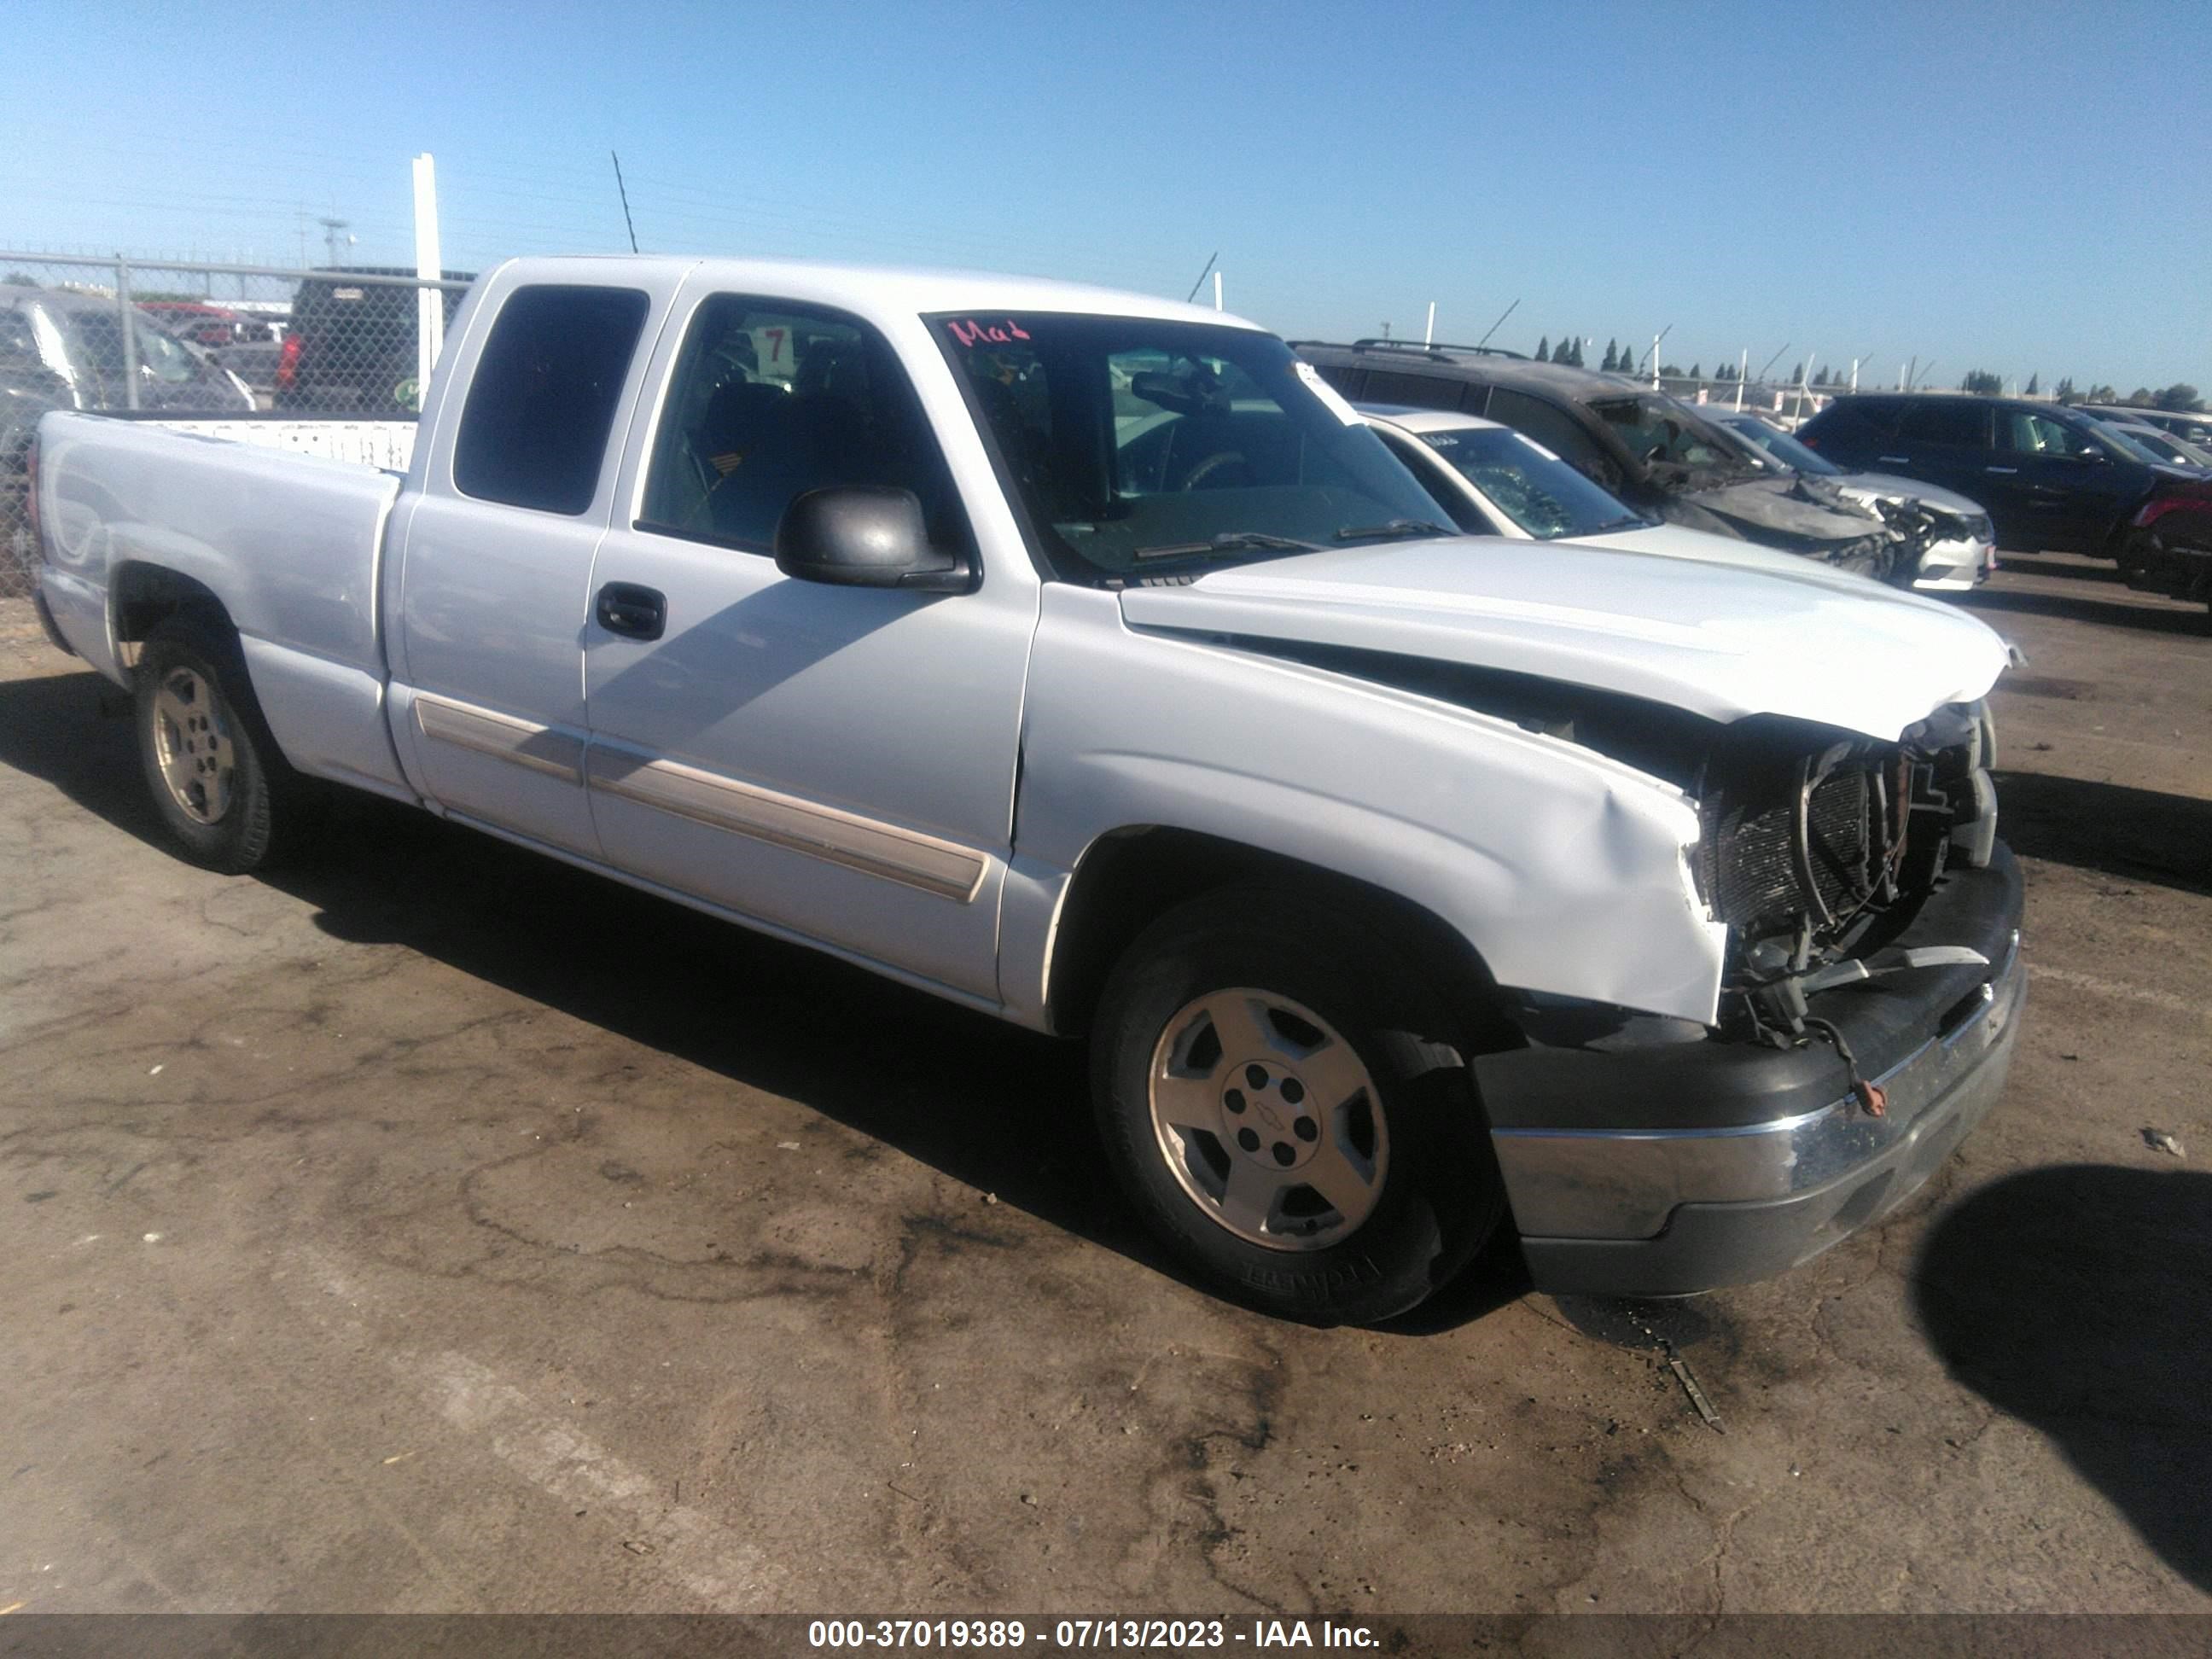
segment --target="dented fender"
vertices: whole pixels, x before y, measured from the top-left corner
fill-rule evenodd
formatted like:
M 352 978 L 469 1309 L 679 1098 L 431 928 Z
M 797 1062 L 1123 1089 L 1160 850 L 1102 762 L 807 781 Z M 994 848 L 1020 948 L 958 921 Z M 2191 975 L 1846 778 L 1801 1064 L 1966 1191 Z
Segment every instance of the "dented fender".
M 1067 877 L 1101 837 L 1136 826 L 1172 827 L 1219 837 L 1365 881 L 1422 906 L 1461 933 L 1501 984 L 1711 1023 L 1716 1013 L 1726 933 L 1696 896 L 1686 856 L 1698 833 L 1695 807 L 1671 786 L 1594 752 L 1476 712 L 1206 638 L 1129 629 L 1115 594 L 1054 583 L 1046 586 L 1024 714 L 1024 768 L 1017 808 L 1017 865 Z

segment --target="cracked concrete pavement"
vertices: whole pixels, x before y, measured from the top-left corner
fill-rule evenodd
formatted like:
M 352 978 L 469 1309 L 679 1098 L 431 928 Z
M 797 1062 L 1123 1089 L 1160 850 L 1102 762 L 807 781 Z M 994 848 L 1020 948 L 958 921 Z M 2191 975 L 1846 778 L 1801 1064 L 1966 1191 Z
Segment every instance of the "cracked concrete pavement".
M 2212 647 L 2198 611 L 2125 592 L 2100 566 L 2019 560 L 1972 605 L 2033 657 L 1998 702 L 2007 821 L 2030 878 L 2030 1006 L 2008 1099 L 1906 1212 L 1779 1281 L 1680 1304 L 1636 1308 L 1521 1294 L 1502 1252 L 1442 1305 L 1389 1331 L 1308 1330 L 1225 1307 L 1167 1275 L 1117 1212 L 1088 1139 L 1077 1054 L 396 807 L 349 805 L 317 863 L 257 879 L 215 877 L 170 856 L 142 794 L 126 722 L 100 718 L 96 681 L 46 646 L 21 602 L 0 609 L 0 1258 L 10 1265 L 0 1380 L 0 1601 L 31 1610 L 1598 1611 L 2212 1610 L 2212 1553 L 2188 1524 L 2212 1475 L 2201 1371 L 2211 1267 Z M 1725 1426 L 1701 1423 L 1646 1331 L 1678 1344 Z

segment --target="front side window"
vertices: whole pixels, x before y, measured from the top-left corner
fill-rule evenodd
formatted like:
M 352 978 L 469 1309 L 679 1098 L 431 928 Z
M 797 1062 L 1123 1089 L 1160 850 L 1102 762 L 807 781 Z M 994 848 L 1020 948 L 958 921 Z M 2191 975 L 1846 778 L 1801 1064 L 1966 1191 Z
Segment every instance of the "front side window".
M 2004 411 L 1998 419 L 2002 447 L 2015 453 L 2039 455 L 2079 456 L 2099 453 L 2100 447 L 2087 428 L 2031 411 L 2015 410 Z M 2123 453 L 2133 453 L 2123 447 Z
M 477 499 L 573 516 L 586 513 L 595 495 L 617 406 L 648 309 L 647 295 L 632 289 L 547 284 L 517 288 L 501 308 L 474 369 L 455 443 L 453 467 L 455 488 Z
M 858 319 L 823 308 L 736 295 L 717 295 L 702 302 L 690 326 L 654 444 L 640 527 L 770 552 L 777 524 L 793 498 L 812 490 L 847 485 L 878 485 L 907 489 L 920 499 L 933 544 L 949 550 L 965 546 L 968 534 L 948 469 L 905 371 L 881 335 Z
M 1530 536 L 1545 541 L 1600 534 L 1642 526 L 1648 521 L 1527 435 L 1501 428 L 1468 428 L 1423 433 L 1420 439 Z
M 1683 406 L 1657 397 L 1643 396 L 1594 401 L 1589 405 L 1640 465 L 1705 469 L 1742 464 Z
M 1840 476 L 1842 470 L 1787 434 L 1761 420 L 1747 418 L 1723 422 L 1727 427 L 1778 460 L 1797 471 L 1820 476 Z
M 1079 582 L 1122 579 L 1208 562 L 1240 562 L 1350 543 L 1448 532 L 1448 514 L 1309 366 L 1272 335 L 1222 325 L 1119 317 L 961 315 L 932 320 L 1055 574 Z

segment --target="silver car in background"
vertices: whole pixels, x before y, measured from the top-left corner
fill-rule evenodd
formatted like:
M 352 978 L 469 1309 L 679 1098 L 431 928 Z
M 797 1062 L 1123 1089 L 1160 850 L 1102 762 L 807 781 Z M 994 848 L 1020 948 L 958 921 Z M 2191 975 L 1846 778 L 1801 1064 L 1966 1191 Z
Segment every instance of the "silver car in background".
M 1923 481 L 1882 473 L 1845 471 L 1753 412 L 1703 406 L 1698 413 L 1754 447 L 1766 459 L 1796 471 L 1827 477 L 1847 494 L 1870 505 L 1876 501 L 1903 501 L 1917 507 L 1938 519 L 1939 529 L 1924 550 L 1912 587 L 1923 591 L 1969 591 L 1988 578 L 1996 567 L 1993 526 L 1985 507 L 1975 501 Z

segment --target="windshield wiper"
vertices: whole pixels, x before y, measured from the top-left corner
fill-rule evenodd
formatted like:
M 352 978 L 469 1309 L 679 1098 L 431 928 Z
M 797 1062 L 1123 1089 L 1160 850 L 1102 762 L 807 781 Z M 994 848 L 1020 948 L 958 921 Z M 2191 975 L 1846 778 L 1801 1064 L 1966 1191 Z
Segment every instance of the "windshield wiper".
M 1582 533 L 1593 535 L 1633 528 L 1651 527 L 1653 521 L 1640 515 L 1632 514 L 1609 521 Z
M 1310 551 L 1321 550 L 1317 544 L 1255 532 L 1232 532 L 1218 534 L 1207 540 L 1152 545 L 1135 549 L 1132 556 L 1139 560 L 1163 559 L 1209 556 L 1249 550 Z
M 1337 541 L 1395 538 L 1418 537 L 1450 537 L 1459 532 L 1428 521 L 1401 518 L 1375 526 L 1340 529 L 1334 533 Z

